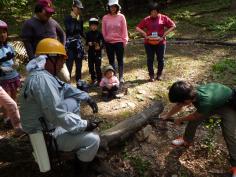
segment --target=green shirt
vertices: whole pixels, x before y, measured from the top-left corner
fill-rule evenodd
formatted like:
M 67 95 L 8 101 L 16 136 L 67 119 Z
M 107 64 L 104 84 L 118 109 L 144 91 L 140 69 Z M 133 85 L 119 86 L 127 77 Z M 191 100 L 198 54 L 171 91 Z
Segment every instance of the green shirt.
M 196 88 L 197 96 L 196 101 L 193 103 L 196 108 L 198 113 L 200 113 L 204 115 L 208 115 L 210 114 L 218 108 L 226 104 L 231 97 L 233 93 L 232 89 L 224 85 L 217 83 L 208 83 L 210 84 L 202 85 L 201 85 Z

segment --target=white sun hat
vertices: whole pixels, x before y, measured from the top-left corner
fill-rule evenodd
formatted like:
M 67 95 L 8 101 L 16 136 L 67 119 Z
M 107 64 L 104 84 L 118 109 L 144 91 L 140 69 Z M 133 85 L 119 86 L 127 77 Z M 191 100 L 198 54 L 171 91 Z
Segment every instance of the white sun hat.
M 108 2 L 108 6 L 117 5 L 121 10 L 121 6 L 119 4 L 119 0 L 109 0 Z

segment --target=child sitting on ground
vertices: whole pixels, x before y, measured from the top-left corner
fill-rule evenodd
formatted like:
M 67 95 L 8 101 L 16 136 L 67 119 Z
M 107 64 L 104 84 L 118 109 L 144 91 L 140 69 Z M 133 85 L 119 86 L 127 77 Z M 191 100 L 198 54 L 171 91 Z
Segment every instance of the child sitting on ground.
M 7 42 L 8 34 L 8 26 L 5 22 L 0 20 L 0 83 L 1 89 L 0 87 L 1 98 L 0 102 L 1 106 L 3 106 L 4 110 L 4 114 L 3 116 L 5 120 L 4 121 L 7 125 L 11 122 L 14 128 L 19 128 L 19 115 L 17 106 L 15 102 L 13 101 L 16 101 L 17 90 L 20 86 L 20 76 L 18 72 L 14 68 L 15 63 L 14 62 L 14 51 L 11 45 Z M 5 93 L 6 91 L 9 96 L 9 99 Z M 14 117 L 9 117 L 12 116 Z
M 92 84 L 96 85 L 99 84 L 102 78 L 101 66 L 102 56 L 102 50 L 104 42 L 104 40 L 101 32 L 98 31 L 98 28 L 99 22 L 97 18 L 90 18 L 89 23 L 90 30 L 86 33 L 86 46 L 87 44 L 89 48 L 88 51 L 88 62 L 89 72 L 91 76 Z
M 100 83 L 100 87 L 102 88 L 102 95 L 105 101 L 107 101 L 111 98 L 117 98 L 116 95 L 119 88 L 119 81 L 117 77 L 115 75 L 115 71 L 111 65 L 109 65 L 105 67 L 104 71 L 104 75 Z

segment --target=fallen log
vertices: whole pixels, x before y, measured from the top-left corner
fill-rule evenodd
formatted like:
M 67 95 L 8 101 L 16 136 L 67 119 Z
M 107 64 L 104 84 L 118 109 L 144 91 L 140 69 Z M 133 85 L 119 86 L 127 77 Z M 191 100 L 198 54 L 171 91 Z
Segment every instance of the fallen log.
M 150 106 L 143 111 L 119 123 L 113 127 L 107 130 L 106 130 L 100 134 L 101 142 L 100 146 L 102 149 L 109 150 L 109 147 L 120 143 L 124 141 L 133 134 L 148 124 L 152 117 L 159 115 L 163 110 L 163 104 L 159 101 L 155 102 Z

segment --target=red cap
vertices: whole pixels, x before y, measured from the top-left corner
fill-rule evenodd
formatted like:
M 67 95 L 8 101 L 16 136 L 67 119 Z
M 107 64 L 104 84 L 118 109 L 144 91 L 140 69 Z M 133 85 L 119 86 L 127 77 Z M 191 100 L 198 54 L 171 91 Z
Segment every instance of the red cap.
M 45 11 L 49 13 L 54 13 L 55 11 L 55 9 L 53 7 L 52 0 L 38 0 L 37 3 L 38 4 L 42 5 Z

